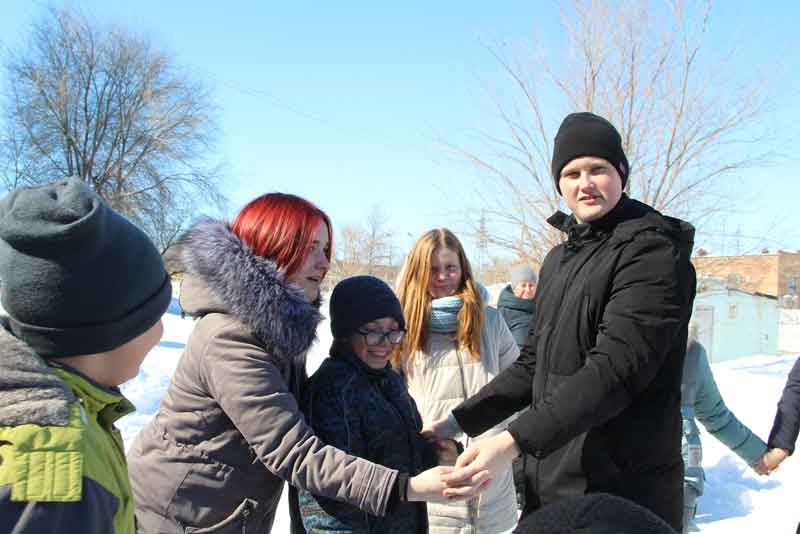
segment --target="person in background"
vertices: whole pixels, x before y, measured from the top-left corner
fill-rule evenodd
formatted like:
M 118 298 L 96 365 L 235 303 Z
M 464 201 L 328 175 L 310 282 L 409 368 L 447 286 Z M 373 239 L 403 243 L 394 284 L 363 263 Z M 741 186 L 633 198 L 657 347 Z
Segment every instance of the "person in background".
M 134 534 L 134 503 L 121 436 L 114 423 L 135 409 L 121 393 L 118 386 L 135 377 L 145 356 L 157 344 L 163 332 L 162 317 L 171 300 L 171 283 L 158 251 L 146 234 L 114 211 L 78 178 L 69 178 L 46 185 L 16 189 L 0 201 L 0 277 L 3 281 L 0 299 L 8 316 L 0 316 L 0 533 Z
M 497 308 L 510 330 L 518 346 L 521 350 L 527 338 L 530 326 L 533 322 L 536 311 L 536 303 L 535 299 L 538 277 L 535 271 L 528 264 L 519 264 L 511 270 L 511 283 L 503 289 L 499 296 Z M 528 454 L 520 454 L 513 462 L 512 467 L 517 498 L 518 506 L 521 510 L 525 508 L 525 496 L 527 492 L 527 483 L 525 473 L 528 462 Z
M 306 423 L 298 405 L 305 376 L 305 356 L 314 339 L 320 316 L 320 286 L 328 271 L 332 250 L 332 228 L 328 216 L 309 201 L 291 194 L 271 193 L 256 198 L 241 210 L 232 223 L 201 218 L 182 239 L 182 260 L 186 268 L 179 301 L 189 315 L 198 318 L 156 415 L 142 430 L 128 451 L 139 533 L 182 534 L 189 532 L 270 532 L 285 480 L 291 484 L 289 496 L 293 532 L 303 531 L 294 487 L 351 504 L 380 517 L 402 502 L 442 498 L 442 466 L 409 478 L 396 470 L 348 454 L 324 443 Z M 463 489 L 469 497 L 472 488 Z
M 387 284 L 373 276 L 356 276 L 342 280 L 335 286 L 330 299 L 330 321 L 333 340 L 330 353 L 310 380 L 306 389 L 303 411 L 315 434 L 325 442 L 348 453 L 414 476 L 440 463 L 436 444 L 428 441 L 420 434 L 422 419 L 399 374 L 392 370 L 390 359 L 393 348 L 401 342 L 405 334 L 405 323 L 399 301 Z M 367 513 L 351 505 L 301 491 L 299 501 L 304 527 L 309 534 L 329 532 L 356 533 L 414 534 L 427 532 L 427 516 L 425 504 L 421 502 L 400 502 L 382 517 Z M 452 439 L 441 445 L 443 463 L 453 464 L 459 451 Z
M 798 358 L 790 372 L 779 403 L 768 441 L 769 450 L 763 455 L 761 469 L 764 475 L 775 471 L 783 461 L 794 452 L 800 429 L 800 358 Z
M 710 434 L 724 444 L 757 472 L 761 473 L 763 469 L 760 459 L 767 449 L 766 444 L 736 417 L 727 407 L 720 393 L 712 373 L 704 346 L 696 339 L 698 329 L 694 323 L 690 323 L 688 340 L 681 385 L 681 409 L 683 422 L 682 451 L 684 463 L 684 503 L 683 532 L 688 533 L 692 527 L 697 508 L 697 500 L 703 493 L 705 476 L 702 466 L 702 445 L 696 420 L 700 422 Z
M 536 311 L 536 303 L 535 298 L 538 279 L 536 272 L 527 264 L 520 264 L 511 270 L 511 283 L 502 290 L 498 299 L 497 308 L 510 330 L 518 347 L 522 348 L 527 337 L 530 325 L 533 321 Z
M 443 228 L 428 231 L 418 239 L 405 261 L 397 288 L 408 330 L 402 344 L 394 351 L 393 364 L 403 375 L 425 421 L 429 422 L 445 415 L 462 401 L 468 398 L 518 358 L 519 350 L 508 328 L 495 308 L 487 307 L 485 290 L 473 278 L 471 267 L 460 242 L 452 232 Z M 430 531 L 435 534 L 453 534 L 465 532 L 496 534 L 510 531 L 516 523 L 517 510 L 511 465 L 496 473 L 490 486 L 481 497 L 467 502 L 428 505 Z M 503 431 L 499 425 L 467 439 L 467 443 L 489 439 Z

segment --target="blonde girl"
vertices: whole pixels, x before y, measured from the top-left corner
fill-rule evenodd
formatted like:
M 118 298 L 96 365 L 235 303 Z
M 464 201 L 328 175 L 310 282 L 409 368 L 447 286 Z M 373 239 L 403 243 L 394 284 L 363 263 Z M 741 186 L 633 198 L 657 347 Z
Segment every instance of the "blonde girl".
M 485 290 L 473 277 L 471 266 L 460 242 L 451 231 L 443 228 L 429 231 L 420 237 L 407 257 L 397 284 L 397 292 L 406 320 L 407 333 L 402 344 L 393 352 L 392 363 L 403 375 L 426 424 L 444 417 L 460 403 L 474 394 L 502 370 L 515 361 L 519 352 L 512 335 L 496 309 L 487 306 Z M 495 480 L 481 497 L 464 502 L 428 505 L 429 525 L 431 534 L 480 533 L 494 534 L 511 531 L 517 523 L 517 508 L 511 468 Z M 479 441 L 500 433 L 505 428 L 502 424 L 473 439 Z M 471 438 L 462 435 L 467 447 Z

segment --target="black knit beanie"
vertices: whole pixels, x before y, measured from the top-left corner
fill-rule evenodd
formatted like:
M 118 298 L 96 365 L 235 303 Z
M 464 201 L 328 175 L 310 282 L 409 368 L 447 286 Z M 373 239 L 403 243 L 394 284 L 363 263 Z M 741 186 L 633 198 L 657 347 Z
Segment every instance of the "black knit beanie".
M 78 178 L 68 178 L 50 184 L 16 189 L 0 201 L 0 300 L 8 315 L 12 332 L 43 357 L 64 357 L 105 352 L 120 346 L 144 333 L 160 319 L 171 301 L 171 284 L 158 251 L 143 232 L 114 211 Z
M 559 183 L 560 174 L 564 166 L 574 159 L 581 157 L 591 156 L 605 159 L 615 167 L 622 179 L 622 186 L 624 190 L 629 174 L 629 165 L 622 147 L 620 134 L 612 124 L 604 118 L 588 112 L 568 114 L 562 122 L 555 137 L 551 170 L 554 178 L 557 190 L 561 194 Z
M 384 281 L 372 276 L 354 276 L 341 281 L 335 286 L 330 299 L 330 319 L 331 329 L 334 339 L 343 339 L 354 333 L 358 328 L 367 323 L 385 317 L 390 317 L 396 320 L 400 329 L 405 329 L 405 321 L 400 303 L 391 288 Z
M 675 534 L 675 530 L 651 511 L 635 503 L 614 495 L 599 493 L 564 498 L 545 506 L 523 518 L 515 529 L 513 534 Z

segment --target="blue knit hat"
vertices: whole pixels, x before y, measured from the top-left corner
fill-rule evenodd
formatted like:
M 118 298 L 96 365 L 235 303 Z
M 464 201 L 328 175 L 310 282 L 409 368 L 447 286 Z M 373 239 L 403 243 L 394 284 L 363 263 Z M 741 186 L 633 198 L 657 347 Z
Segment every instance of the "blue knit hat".
M 405 329 L 405 321 L 400 303 L 393 291 L 384 281 L 372 276 L 354 276 L 341 281 L 335 286 L 330 299 L 330 319 L 331 329 L 334 339 L 342 339 L 351 335 L 361 326 L 377 319 L 388 317 L 394 318 L 397 322 L 400 329 Z

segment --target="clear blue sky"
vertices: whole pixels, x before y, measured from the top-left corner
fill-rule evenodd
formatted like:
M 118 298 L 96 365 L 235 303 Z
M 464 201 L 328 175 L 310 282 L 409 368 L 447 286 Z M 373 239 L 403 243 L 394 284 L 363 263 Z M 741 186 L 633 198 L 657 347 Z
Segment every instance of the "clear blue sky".
M 140 0 L 125 2 L 72 1 L 90 14 L 114 20 L 147 34 L 213 88 L 222 128 L 220 151 L 230 163 L 230 174 L 236 181 L 229 194 L 234 209 L 260 193 L 277 190 L 306 196 L 328 211 L 336 226 L 362 222 L 374 204 L 380 204 L 388 215 L 400 249 L 407 248 L 423 230 L 439 225 L 464 230 L 458 215 L 471 186 L 463 166 L 443 155 L 435 137 L 463 138 L 469 130 L 491 122 L 484 87 L 498 78 L 497 66 L 481 44 L 481 39 L 525 43 L 534 26 L 553 29 L 545 44 L 557 43 L 561 36 L 558 3 L 541 1 L 473 2 L 266 2 L 254 1 L 204 2 Z M 736 67 L 743 74 L 757 72 L 767 76 L 774 114 L 770 118 L 778 149 L 787 156 L 771 167 L 744 174 L 739 194 L 746 211 L 725 221 L 726 232 L 767 236 L 766 246 L 800 249 L 800 195 L 798 190 L 800 155 L 800 66 L 796 30 L 800 14 L 800 2 L 739 2 L 719 1 L 712 18 L 712 46 L 736 46 Z M 43 6 L 26 0 L 5 0 L 0 21 L 0 42 L 16 47 Z M 735 243 L 701 238 L 698 243 L 716 252 L 734 253 Z

